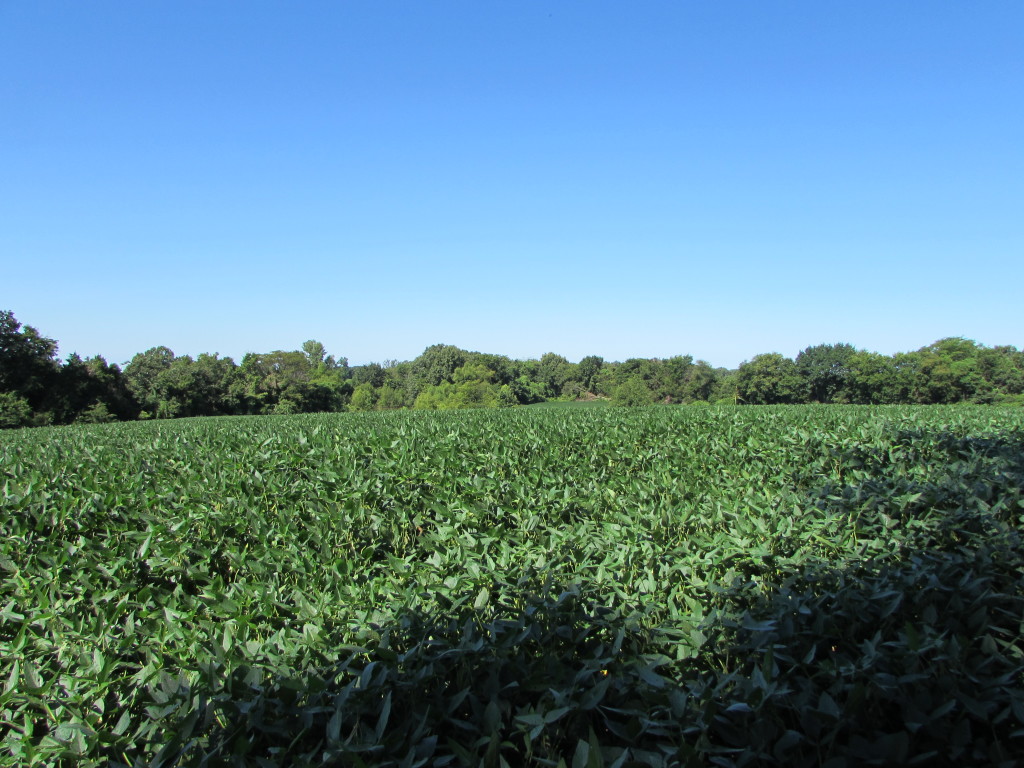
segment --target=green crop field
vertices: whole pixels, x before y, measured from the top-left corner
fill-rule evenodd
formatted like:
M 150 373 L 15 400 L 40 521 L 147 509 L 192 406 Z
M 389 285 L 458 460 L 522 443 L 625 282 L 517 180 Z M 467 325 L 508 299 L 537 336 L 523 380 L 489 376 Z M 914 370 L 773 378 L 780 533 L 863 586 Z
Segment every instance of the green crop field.
M 32 429 L 0 434 L 0 766 L 423 766 L 926 765 L 1015 765 L 1024 748 L 1024 543 L 1024 411 L 989 407 L 794 407 L 732 408 L 562 408 L 430 413 L 409 412 L 208 419 Z

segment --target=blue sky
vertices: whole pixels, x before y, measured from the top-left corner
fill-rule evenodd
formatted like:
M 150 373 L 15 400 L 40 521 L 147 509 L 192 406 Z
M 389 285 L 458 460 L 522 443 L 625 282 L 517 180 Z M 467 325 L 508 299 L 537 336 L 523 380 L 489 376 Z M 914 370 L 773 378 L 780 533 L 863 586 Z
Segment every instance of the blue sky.
M 0 306 L 60 342 L 62 353 L 101 354 L 119 364 L 151 346 L 166 345 L 180 355 L 295 349 L 312 337 L 352 363 L 412 358 L 434 342 L 528 359 L 554 350 L 574 361 L 589 353 L 615 359 L 689 354 L 729 368 L 764 351 L 794 355 L 811 344 L 842 341 L 883 353 L 911 350 L 952 335 L 1024 348 L 1024 4 L 1018 2 L 645 2 L 502 0 L 245 2 L 190 0 L 133 2 L 0 0 Z

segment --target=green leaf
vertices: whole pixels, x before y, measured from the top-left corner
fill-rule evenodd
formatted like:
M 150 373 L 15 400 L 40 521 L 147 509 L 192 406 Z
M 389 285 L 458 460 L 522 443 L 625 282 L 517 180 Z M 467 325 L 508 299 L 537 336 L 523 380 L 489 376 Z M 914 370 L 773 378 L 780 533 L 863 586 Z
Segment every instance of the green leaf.
M 377 742 L 381 741 L 385 732 L 391 711 L 392 701 L 392 692 L 388 691 L 385 697 L 379 717 L 375 727 L 375 735 Z
M 490 590 L 484 586 L 478 593 L 474 601 L 473 606 L 475 610 L 481 610 L 487 606 L 490 598 Z
M 577 741 L 577 745 L 572 762 L 572 768 L 587 768 L 590 764 L 590 744 L 582 739 Z

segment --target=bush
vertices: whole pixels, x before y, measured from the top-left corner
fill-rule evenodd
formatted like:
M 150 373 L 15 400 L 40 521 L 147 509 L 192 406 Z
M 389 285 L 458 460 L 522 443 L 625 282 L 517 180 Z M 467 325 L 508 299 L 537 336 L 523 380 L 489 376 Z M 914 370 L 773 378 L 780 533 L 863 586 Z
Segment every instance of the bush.
M 653 403 L 653 395 L 644 380 L 636 375 L 615 389 L 612 395 L 612 404 L 623 406 L 638 406 L 649 405 Z
M 27 425 L 31 421 L 32 413 L 27 400 L 10 392 L 0 393 L 0 428 L 14 428 Z
M 102 402 L 97 401 L 83 411 L 78 417 L 76 421 L 80 423 L 108 423 L 115 420 L 114 415 L 110 413 L 106 405 Z

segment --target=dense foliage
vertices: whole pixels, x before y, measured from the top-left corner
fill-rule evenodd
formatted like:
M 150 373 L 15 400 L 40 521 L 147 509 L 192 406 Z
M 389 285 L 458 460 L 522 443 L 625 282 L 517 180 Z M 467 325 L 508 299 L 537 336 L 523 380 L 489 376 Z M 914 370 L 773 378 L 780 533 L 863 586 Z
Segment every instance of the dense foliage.
M 135 355 L 123 370 L 98 356 L 85 360 L 72 353 L 62 365 L 57 358 L 57 344 L 29 326 L 22 327 L 10 312 L 0 312 L 0 427 L 218 415 L 239 415 L 415 409 L 438 410 L 513 406 L 547 401 L 602 398 L 621 405 L 639 406 L 656 403 L 783 404 L 814 403 L 895 404 L 948 404 L 953 403 L 1024 404 L 1024 353 L 1011 346 L 989 348 L 961 338 L 947 338 L 914 352 L 887 357 L 842 344 L 809 346 L 793 360 L 776 353 L 757 355 L 733 372 L 684 355 L 661 359 L 632 359 L 610 363 L 597 356 L 586 356 L 576 364 L 553 352 L 525 362 L 440 344 L 429 347 L 413 361 L 349 366 L 346 358 L 334 359 L 319 341 L 306 341 L 300 350 L 245 355 L 240 364 L 216 354 L 176 355 L 166 347 L 156 347 Z
M 13 431 L 0 435 L 0 765 L 453 766 L 863 765 L 867 764 L 1012 765 L 1024 749 L 1024 542 L 1024 410 L 1003 408 L 778 406 L 769 408 L 521 409 L 448 413 L 388 412 L 145 422 Z

